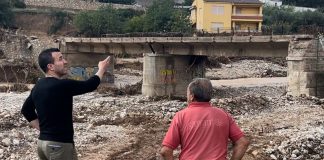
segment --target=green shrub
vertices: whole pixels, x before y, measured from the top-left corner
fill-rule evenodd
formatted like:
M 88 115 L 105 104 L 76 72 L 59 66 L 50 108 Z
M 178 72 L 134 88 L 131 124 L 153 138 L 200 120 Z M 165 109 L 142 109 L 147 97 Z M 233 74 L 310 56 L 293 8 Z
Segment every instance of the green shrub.
M 12 11 L 11 8 L 10 4 L 8 0 L 0 0 L 0 27 L 11 27 L 13 25 L 14 21 L 14 16 Z
M 102 8 L 98 10 L 94 11 L 88 11 L 82 12 L 76 15 L 74 19 L 74 23 L 77 28 L 78 28 L 79 32 L 86 35 L 87 36 L 101 36 L 102 34 L 115 33 L 120 33 L 122 30 L 122 23 L 121 18 L 118 14 L 116 9 L 114 9 L 110 6 L 108 7 Z
M 193 0 L 185 0 L 184 3 L 184 5 L 191 6 L 193 2 Z
M 22 0 L 10 0 L 11 6 L 15 8 L 26 8 L 26 5 L 24 1 Z
M 314 11 L 296 12 L 293 7 L 277 7 L 265 6 L 263 12 L 263 25 L 271 27 L 273 31 L 273 33 L 278 34 L 287 34 L 305 32 L 313 32 L 308 27 L 312 27 L 315 33 L 316 31 L 316 27 L 323 27 L 324 25 L 324 13 L 323 13 L 319 11 Z
M 62 28 L 62 27 L 65 23 L 65 20 L 68 16 L 69 15 L 65 12 L 59 11 L 55 11 L 51 13 L 52 18 L 53 16 L 54 22 L 50 27 L 49 31 L 48 32 L 49 34 L 53 34 L 57 32 L 58 30 Z
M 129 20 L 126 24 L 124 30 L 126 33 L 133 32 L 143 32 L 143 30 L 145 19 L 145 15 L 141 15 L 143 16 L 136 16 Z
M 282 0 L 283 4 L 292 5 L 294 5 L 304 7 L 312 7 L 310 8 L 324 7 L 324 5 L 323 0 Z

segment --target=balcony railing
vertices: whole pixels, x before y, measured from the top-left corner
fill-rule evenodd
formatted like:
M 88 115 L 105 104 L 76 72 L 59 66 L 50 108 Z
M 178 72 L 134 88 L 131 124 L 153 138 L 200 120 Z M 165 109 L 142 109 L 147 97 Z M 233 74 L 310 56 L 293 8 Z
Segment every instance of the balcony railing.
M 264 15 L 256 14 L 243 14 L 237 13 L 233 13 L 232 16 L 262 16 Z
M 263 15 L 255 14 L 234 14 L 230 17 L 233 19 L 244 19 L 257 20 L 262 21 L 263 19 Z

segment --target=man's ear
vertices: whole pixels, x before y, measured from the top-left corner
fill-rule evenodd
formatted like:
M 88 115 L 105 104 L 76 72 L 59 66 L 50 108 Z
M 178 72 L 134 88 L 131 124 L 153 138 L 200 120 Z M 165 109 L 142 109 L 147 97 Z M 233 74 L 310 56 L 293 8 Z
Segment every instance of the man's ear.
M 54 64 L 48 64 L 47 66 L 48 70 L 49 70 L 53 71 L 54 69 Z
M 189 94 L 189 98 L 192 103 L 194 100 L 194 95 L 193 94 Z

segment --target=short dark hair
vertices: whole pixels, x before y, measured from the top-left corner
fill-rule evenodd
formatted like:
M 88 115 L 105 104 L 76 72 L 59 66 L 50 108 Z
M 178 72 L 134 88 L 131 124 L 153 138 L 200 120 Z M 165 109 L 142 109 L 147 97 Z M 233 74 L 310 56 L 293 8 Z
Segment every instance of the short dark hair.
M 53 60 L 52 53 L 55 52 L 59 52 L 61 51 L 57 48 L 48 48 L 50 49 L 46 49 L 41 52 L 38 57 L 38 62 L 40 67 L 45 74 L 48 70 L 47 65 L 53 63 L 54 63 L 54 58 Z
M 213 88 L 212 90 L 212 85 L 209 79 L 203 78 L 195 78 L 188 86 L 189 92 L 194 96 L 194 100 L 198 102 L 209 102 L 211 100 L 212 96 Z

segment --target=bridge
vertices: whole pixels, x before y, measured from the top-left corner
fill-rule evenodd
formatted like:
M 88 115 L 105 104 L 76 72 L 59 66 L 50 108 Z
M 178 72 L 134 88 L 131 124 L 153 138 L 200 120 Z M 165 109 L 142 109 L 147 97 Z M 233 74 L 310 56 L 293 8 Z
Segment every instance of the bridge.
M 288 63 L 288 93 L 294 95 L 302 95 L 300 94 L 319 96 L 324 96 L 324 83 L 322 86 L 321 76 L 319 76 L 324 67 L 323 49 L 319 49 L 319 38 L 312 35 L 282 35 L 280 36 L 229 36 L 207 37 L 122 37 L 100 38 L 64 38 L 60 45 L 60 49 L 65 55 L 71 66 L 71 77 L 77 79 L 82 79 L 88 77 L 95 72 L 98 60 L 102 59 L 108 55 L 121 56 L 135 54 L 144 56 L 143 81 L 142 94 L 151 96 L 170 95 L 184 95 L 188 83 L 195 77 L 204 77 L 205 73 L 204 63 L 207 56 L 226 56 L 230 57 L 239 56 L 268 57 L 287 57 Z M 113 83 L 113 75 L 111 74 L 106 77 L 107 82 Z M 113 68 L 109 68 L 110 73 L 113 73 Z
M 62 45 L 65 53 L 103 53 L 124 54 L 136 54 L 149 53 L 179 55 L 194 55 L 217 56 L 241 56 L 274 57 L 286 57 L 288 53 L 287 51 L 289 43 L 292 38 L 311 38 L 312 36 L 308 35 L 288 36 L 230 36 L 208 37 L 143 37 L 99 38 L 64 38 Z

